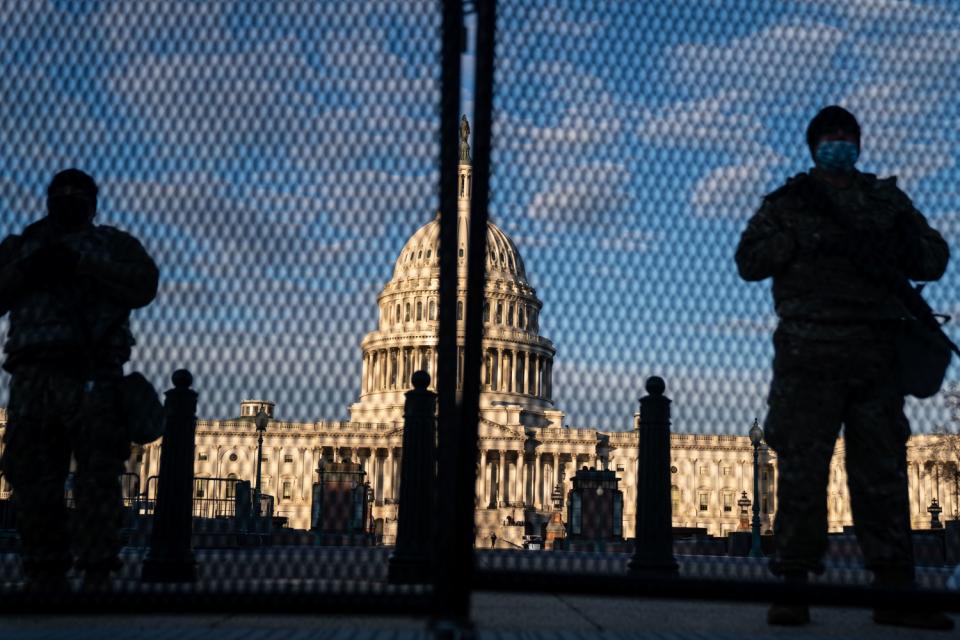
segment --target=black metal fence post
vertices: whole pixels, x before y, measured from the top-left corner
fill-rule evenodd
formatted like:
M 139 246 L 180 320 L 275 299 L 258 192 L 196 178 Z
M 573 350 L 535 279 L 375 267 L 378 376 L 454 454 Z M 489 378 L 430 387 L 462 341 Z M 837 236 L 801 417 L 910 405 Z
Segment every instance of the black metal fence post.
M 640 399 L 640 417 L 638 455 L 636 524 L 634 554 L 628 565 L 630 575 L 678 575 L 678 566 L 673 554 L 671 515 L 670 476 L 670 399 L 664 396 L 665 384 L 662 378 L 654 376 L 648 379 L 645 386 L 648 394 Z
M 190 388 L 193 378 L 189 371 L 182 369 L 175 372 L 172 377 L 174 388 L 165 392 L 166 427 L 163 437 L 159 476 L 150 545 L 143 565 L 141 577 L 144 582 L 187 582 L 196 580 L 196 565 L 192 548 L 192 489 L 194 474 L 194 443 L 196 420 L 197 393 Z
M 414 389 L 405 393 L 404 428 L 402 441 L 403 453 L 401 465 L 400 497 L 396 546 L 389 560 L 389 581 L 393 583 L 424 583 L 432 580 L 431 551 L 434 547 L 432 528 L 435 505 L 434 491 L 436 486 L 436 424 L 437 394 L 428 390 L 430 376 L 424 371 L 416 371 L 411 378 Z

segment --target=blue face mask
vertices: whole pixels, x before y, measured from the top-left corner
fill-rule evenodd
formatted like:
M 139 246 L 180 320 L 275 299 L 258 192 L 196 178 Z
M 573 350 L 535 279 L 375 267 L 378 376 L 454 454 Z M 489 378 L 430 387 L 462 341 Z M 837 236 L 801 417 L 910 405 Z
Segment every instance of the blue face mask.
M 852 142 L 841 140 L 821 142 L 816 148 L 815 157 L 816 165 L 824 170 L 835 172 L 848 172 L 853 169 L 859 155 L 858 146 Z

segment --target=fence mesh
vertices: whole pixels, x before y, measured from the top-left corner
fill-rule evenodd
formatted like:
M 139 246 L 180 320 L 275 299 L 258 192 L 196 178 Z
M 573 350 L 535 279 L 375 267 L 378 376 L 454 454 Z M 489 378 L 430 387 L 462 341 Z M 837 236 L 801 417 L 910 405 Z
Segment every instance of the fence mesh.
M 762 555 L 773 554 L 780 471 L 775 448 L 750 444 L 749 429 L 766 418 L 776 318 L 769 283 L 744 283 L 733 259 L 740 235 L 766 195 L 812 164 L 803 132 L 823 105 L 843 104 L 863 127 L 859 168 L 896 182 L 952 248 L 959 236 L 955 203 L 959 11 L 949 2 L 839 2 L 637 3 L 560 1 L 499 3 L 492 132 L 473 131 L 476 20 L 467 15 L 462 59 L 458 331 L 462 326 L 475 135 L 492 137 L 480 442 L 476 472 L 476 559 L 483 585 L 512 571 L 623 576 L 637 534 L 639 398 L 650 375 L 662 376 L 671 401 L 670 501 L 674 555 L 682 578 L 773 582 L 764 557 L 750 557 L 756 505 Z M 428 587 L 390 585 L 390 557 L 397 543 L 404 441 L 404 400 L 414 370 L 437 375 L 438 304 L 441 3 L 317 2 L 53 2 L 31 0 L 0 6 L 3 72 L 0 76 L 0 233 L 17 234 L 45 214 L 45 188 L 56 171 L 75 165 L 94 176 L 100 187 L 97 221 L 136 235 L 161 269 L 157 300 L 133 313 L 131 365 L 164 390 L 174 369 L 189 368 L 199 395 L 190 500 L 197 591 L 376 595 L 388 611 L 414 611 Z M 941 394 L 905 405 L 912 429 L 906 468 L 918 587 L 950 593 L 960 586 L 960 438 L 955 410 L 960 384 L 953 365 Z M 164 589 L 139 580 L 153 529 L 164 444 L 132 446 L 123 481 L 124 521 L 116 596 Z M 841 438 L 830 463 L 826 494 L 828 539 L 821 585 L 870 585 L 856 539 Z M 22 588 L 11 483 L 0 477 L 0 586 L 10 592 Z M 924 292 L 935 310 L 957 316 L 960 282 L 953 266 Z M 0 405 L 12 403 L 4 384 Z

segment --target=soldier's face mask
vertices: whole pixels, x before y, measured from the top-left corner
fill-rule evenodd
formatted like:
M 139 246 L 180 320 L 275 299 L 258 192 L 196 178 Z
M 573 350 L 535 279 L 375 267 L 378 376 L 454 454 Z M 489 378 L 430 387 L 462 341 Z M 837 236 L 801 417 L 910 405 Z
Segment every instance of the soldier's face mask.
M 94 205 L 92 199 L 82 194 L 58 194 L 49 196 L 47 204 L 49 217 L 58 227 L 65 231 L 77 231 L 86 227 L 92 220 L 94 213 Z
M 859 150 L 856 143 L 845 140 L 828 140 L 820 143 L 817 147 L 815 155 L 815 160 L 818 167 L 831 172 L 848 172 L 852 170 L 859 156 Z

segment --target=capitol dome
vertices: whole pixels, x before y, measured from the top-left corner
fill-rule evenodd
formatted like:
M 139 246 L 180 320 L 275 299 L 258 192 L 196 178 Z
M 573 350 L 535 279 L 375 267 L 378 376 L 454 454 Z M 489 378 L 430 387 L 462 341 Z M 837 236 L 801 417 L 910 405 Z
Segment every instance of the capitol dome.
M 436 378 L 436 352 L 438 339 L 439 269 L 439 215 L 418 229 L 403 246 L 396 260 L 392 276 L 378 297 L 379 311 L 378 328 L 366 335 L 362 342 L 363 363 L 360 401 L 351 407 L 351 421 L 388 422 L 401 415 L 405 392 L 411 388 L 410 377 L 417 370 L 427 370 L 433 382 Z M 526 409 L 541 410 L 552 408 L 552 366 L 555 349 L 549 340 L 539 335 L 539 314 L 543 305 L 528 282 L 523 260 L 516 246 L 507 234 L 492 222 L 488 222 L 485 291 L 481 406 L 519 406 Z M 469 129 L 464 118 L 461 125 L 458 214 L 458 297 L 456 315 L 458 326 L 458 390 L 462 384 L 466 293 L 466 277 L 472 172 L 467 136 Z
M 426 272 L 439 273 L 439 238 L 440 228 L 439 215 L 423 226 L 409 239 L 401 251 L 394 267 L 393 280 L 419 277 Z M 523 261 L 513 241 L 498 227 L 492 222 L 487 222 L 487 250 L 486 273 L 488 278 L 519 281 L 526 284 L 526 274 Z M 462 268 L 466 267 L 465 248 L 461 247 L 463 255 L 458 255 L 458 263 Z

